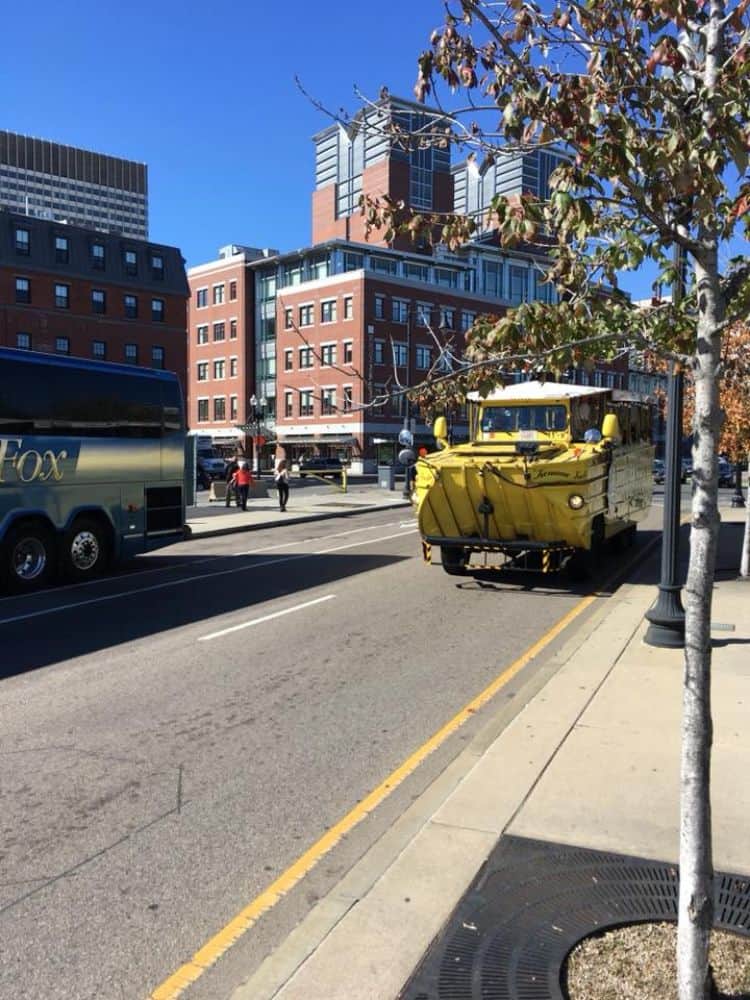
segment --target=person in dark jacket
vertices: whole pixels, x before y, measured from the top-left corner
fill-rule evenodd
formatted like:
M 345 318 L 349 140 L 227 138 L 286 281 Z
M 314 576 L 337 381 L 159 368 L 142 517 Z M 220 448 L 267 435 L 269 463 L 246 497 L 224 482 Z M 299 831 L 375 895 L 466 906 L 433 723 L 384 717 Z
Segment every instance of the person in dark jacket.
M 236 491 L 234 490 L 233 479 L 234 473 L 238 470 L 239 457 L 236 457 L 227 464 L 225 475 L 226 488 L 225 503 L 226 508 L 230 506 L 233 493 L 236 495 Z M 239 507 L 239 499 L 236 500 Z

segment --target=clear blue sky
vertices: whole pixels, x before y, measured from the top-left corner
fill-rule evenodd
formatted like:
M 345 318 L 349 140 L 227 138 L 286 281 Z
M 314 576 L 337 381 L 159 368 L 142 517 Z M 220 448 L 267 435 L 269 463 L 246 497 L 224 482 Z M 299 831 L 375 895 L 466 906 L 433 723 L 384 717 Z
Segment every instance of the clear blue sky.
M 151 239 L 180 247 L 190 266 L 214 258 L 219 246 L 233 242 L 288 251 L 310 243 L 310 200 L 314 179 L 312 135 L 331 122 L 300 93 L 293 80 L 297 73 L 307 90 L 331 110 L 359 108 L 355 86 L 374 99 L 383 83 L 396 95 L 410 97 L 416 76 L 416 58 L 443 17 L 441 0 L 381 0 L 376 6 L 351 0 L 301 0 L 197 3 L 193 0 L 133 0 L 125 5 L 108 2 L 39 0 L 34 4 L 12 3 L 3 12 L 3 32 L 9 56 L 0 63 L 0 127 L 145 162 L 149 167 Z M 622 284 L 637 297 L 649 294 L 648 281 L 631 277 Z

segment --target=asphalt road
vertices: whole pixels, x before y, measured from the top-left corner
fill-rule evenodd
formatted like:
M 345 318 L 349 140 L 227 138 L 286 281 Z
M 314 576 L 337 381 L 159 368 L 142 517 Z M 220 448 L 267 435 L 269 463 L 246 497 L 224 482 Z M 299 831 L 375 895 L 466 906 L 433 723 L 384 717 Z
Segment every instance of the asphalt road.
M 563 579 L 528 577 L 458 581 L 423 563 L 408 510 L 188 542 L 135 561 L 107 580 L 0 601 L 0 706 L 2 766 L 0 836 L 0 996 L 23 1000 L 120 1000 L 146 997 L 320 837 L 581 599 Z M 534 662 L 429 758 L 187 992 L 188 998 L 225 998 L 497 711 L 517 695 L 535 668 Z

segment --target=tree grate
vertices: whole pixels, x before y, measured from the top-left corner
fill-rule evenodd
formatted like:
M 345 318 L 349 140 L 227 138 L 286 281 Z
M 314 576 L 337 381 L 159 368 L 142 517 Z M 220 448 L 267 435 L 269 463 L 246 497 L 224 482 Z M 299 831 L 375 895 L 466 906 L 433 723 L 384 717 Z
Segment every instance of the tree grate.
M 566 956 L 583 938 L 608 928 L 634 923 L 678 920 L 678 866 L 645 859 L 515 837 L 502 838 L 400 995 L 398 1000 L 564 1000 L 561 977 Z M 750 938 L 750 877 L 717 873 L 714 880 L 715 898 L 714 926 Z

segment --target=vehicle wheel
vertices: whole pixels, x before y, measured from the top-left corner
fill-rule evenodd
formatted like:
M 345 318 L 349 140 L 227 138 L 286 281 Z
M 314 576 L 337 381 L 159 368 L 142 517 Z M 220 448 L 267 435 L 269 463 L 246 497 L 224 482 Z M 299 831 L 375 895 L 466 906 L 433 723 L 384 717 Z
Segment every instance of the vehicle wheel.
M 100 522 L 92 518 L 78 518 L 65 535 L 63 546 L 62 568 L 66 579 L 79 581 L 93 578 L 101 574 L 109 561 L 110 547 L 108 535 Z
M 52 531 L 39 522 L 30 522 L 11 526 L 2 544 L 2 565 L 0 572 L 4 585 L 10 592 L 17 593 L 29 592 L 49 584 L 54 574 L 56 566 L 55 539 Z
M 467 574 L 467 565 L 468 561 L 467 550 L 461 547 L 451 546 L 441 546 L 441 558 L 442 566 L 445 572 L 450 575 L 463 576 Z

